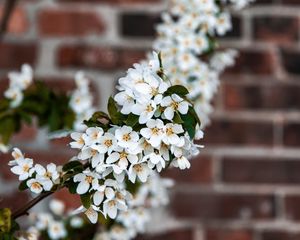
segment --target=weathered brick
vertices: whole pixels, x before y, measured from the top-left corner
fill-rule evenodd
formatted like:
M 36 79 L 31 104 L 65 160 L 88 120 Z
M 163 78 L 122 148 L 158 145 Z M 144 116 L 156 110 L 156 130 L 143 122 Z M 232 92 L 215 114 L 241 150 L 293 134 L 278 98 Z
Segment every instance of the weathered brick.
M 211 183 L 211 182 L 213 178 L 213 163 L 211 157 L 207 156 L 203 156 L 201 155 L 191 160 L 191 168 L 187 170 L 183 171 L 180 171 L 180 170 L 176 168 L 172 168 L 168 170 L 164 176 L 167 177 L 171 177 L 169 178 L 175 179 L 176 182 L 181 183 L 187 183 L 206 184 Z
M 283 4 L 290 5 L 300 5 L 300 2 L 297 0 L 281 0 L 282 5 Z
M 65 188 L 61 190 L 60 190 L 54 194 L 53 195 L 52 197 L 56 199 L 58 199 L 64 202 L 65 206 L 66 206 L 66 210 L 72 210 L 76 209 L 80 206 L 81 206 L 80 196 L 76 194 L 70 194 L 68 190 Z
M 276 17 L 257 17 L 253 19 L 254 31 L 254 35 L 255 39 L 259 40 L 268 41 L 274 43 L 287 43 L 294 42 L 298 40 L 299 30 L 299 19 L 296 17 L 280 17 L 274 16 Z
M 122 36 L 129 37 L 154 37 L 155 33 L 155 26 L 159 21 L 160 23 L 160 19 L 159 15 L 153 15 L 141 13 L 125 13 L 120 16 L 120 22 L 121 28 L 120 26 Z
M 105 28 L 105 24 L 99 15 L 96 14 L 96 12 L 92 11 L 68 10 L 50 9 L 39 12 L 38 24 L 39 28 L 39 32 L 44 36 L 82 36 L 90 34 L 100 34 L 104 32 Z
M 73 3 L 76 2 L 91 3 L 102 3 L 115 5 L 118 4 L 124 5 L 131 4 L 147 4 L 158 3 L 162 1 L 163 0 L 112 0 L 114 1 L 110 0 L 58 0 L 61 2 Z
M 227 39 L 227 38 L 229 39 L 234 38 L 238 38 L 242 36 L 242 22 L 243 22 L 242 18 L 241 18 L 237 16 L 232 16 L 232 29 L 228 32 L 227 32 L 225 36 L 221 37 Z
M 203 221 L 218 220 L 225 220 L 223 221 L 242 219 L 272 219 L 275 215 L 274 197 L 270 195 L 242 194 L 208 193 L 178 193 L 173 196 L 171 204 L 171 208 L 175 216 L 179 218 L 190 219 L 195 219 Z
M 252 240 L 253 238 L 251 231 L 243 229 L 220 229 L 210 228 L 205 231 L 205 240 Z
M 23 33 L 27 31 L 28 29 L 28 21 L 27 14 L 24 8 L 20 6 L 21 7 L 16 7 L 12 13 L 7 29 L 7 33 L 17 34 L 18 35 Z M 1 4 L 0 7 L 0 20 L 1 18 L 2 20 L 4 7 Z
M 149 235 L 151 234 L 142 235 L 137 237 L 136 240 L 162 240 L 160 239 L 169 240 L 193 240 L 193 231 L 190 229 L 174 229 L 176 230 L 171 230 L 166 232 L 166 233 L 157 234 Z
M 280 230 L 268 230 L 270 231 L 265 231 L 262 233 L 261 234 L 261 240 L 296 240 L 300 239 L 300 235 L 299 233 L 287 232 Z
M 241 85 L 233 83 L 223 83 L 222 86 L 224 99 L 223 103 L 226 109 L 231 110 L 243 110 L 247 109 L 254 110 L 298 110 L 300 107 L 300 86 L 298 85 L 274 83 L 263 85 Z
M 23 63 L 27 63 L 33 65 L 35 64 L 37 55 L 38 48 L 36 43 L 29 42 L 19 43 L 7 43 L 4 42 L 0 43 L 0 68 L 5 69 L 19 69 L 20 67 Z
M 281 55 L 283 66 L 288 73 L 295 74 L 300 74 L 300 67 L 299 69 L 300 61 L 300 51 L 290 48 L 283 48 L 281 51 Z
M 283 141 L 284 145 L 294 147 L 299 147 L 300 145 L 300 141 L 299 137 L 300 131 L 300 124 L 298 123 L 285 123 L 283 127 Z
M 9 208 L 13 210 L 13 211 L 20 208 L 23 205 L 29 200 L 29 198 L 26 192 L 16 192 L 18 191 L 16 187 L 16 191 L 11 193 L 7 195 L 1 195 L 0 193 L 0 209 L 3 208 Z
M 300 169 L 300 161 L 291 160 L 285 159 L 280 160 L 264 159 L 254 159 L 247 157 L 241 158 L 224 158 L 222 166 L 222 181 L 229 183 L 254 184 L 290 184 L 300 184 L 300 177 L 299 173 Z
M 300 200 L 300 196 L 296 195 L 292 196 L 286 196 L 284 201 L 284 205 L 285 209 L 286 218 L 292 221 L 300 221 L 300 206 L 299 204 Z
M 271 123 L 257 122 L 246 122 L 248 121 L 214 119 L 209 127 L 205 129 L 204 145 L 212 146 L 213 145 L 236 145 L 240 146 L 245 145 L 249 146 L 254 145 L 269 146 L 273 144 L 273 127 Z
M 275 60 L 275 55 L 273 51 L 267 50 L 245 49 L 241 50 L 240 49 L 239 55 L 236 60 L 236 62 L 234 66 L 227 69 L 225 73 L 236 74 L 256 74 L 269 75 L 273 73 L 276 67 Z

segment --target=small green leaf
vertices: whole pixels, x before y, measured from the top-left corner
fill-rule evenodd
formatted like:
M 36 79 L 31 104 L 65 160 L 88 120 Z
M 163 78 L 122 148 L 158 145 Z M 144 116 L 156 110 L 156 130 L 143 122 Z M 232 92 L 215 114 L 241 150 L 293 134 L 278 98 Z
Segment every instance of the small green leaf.
M 77 183 L 73 182 L 72 178 L 71 180 L 69 180 L 66 184 L 66 186 L 71 194 L 76 194 L 77 185 L 79 185 Z
M 181 117 L 179 113 L 177 112 L 175 112 L 173 120 L 174 123 L 180 124 L 184 123 L 184 122 Z
M 184 121 L 183 126 L 184 128 L 188 133 L 191 139 L 193 139 L 195 135 L 196 128 L 197 122 L 194 117 L 194 116 L 190 115 L 192 114 L 186 114 L 188 115 L 183 115 L 181 116 L 183 121 Z
M 84 207 L 88 209 L 91 205 L 92 204 L 91 199 L 91 195 L 89 194 L 83 194 L 85 195 L 80 195 L 81 201 Z
M 27 182 L 27 180 L 23 181 L 19 184 L 19 187 L 18 187 L 20 191 L 24 191 L 24 190 L 28 189 Z
M 110 118 L 113 124 L 118 125 L 122 124 L 122 123 L 125 119 L 126 116 L 119 112 L 118 109 L 117 105 L 115 101 L 112 97 L 110 97 L 108 103 L 108 110 Z
M 125 124 L 129 126 L 133 127 L 138 123 L 139 117 L 140 116 L 131 113 L 127 116 L 129 117 L 125 120 Z
M 7 208 L 3 208 L 5 209 L 0 209 L 0 232 L 5 233 L 9 233 L 11 230 L 11 210 Z
M 163 94 L 165 95 L 169 95 L 176 94 L 180 96 L 186 96 L 189 92 L 184 86 L 180 85 L 176 85 L 169 87 L 165 93 Z
M 77 161 L 71 161 L 67 163 L 63 166 L 63 171 L 67 172 L 70 171 L 75 170 L 73 169 L 77 168 L 83 169 L 83 166 L 81 162 Z

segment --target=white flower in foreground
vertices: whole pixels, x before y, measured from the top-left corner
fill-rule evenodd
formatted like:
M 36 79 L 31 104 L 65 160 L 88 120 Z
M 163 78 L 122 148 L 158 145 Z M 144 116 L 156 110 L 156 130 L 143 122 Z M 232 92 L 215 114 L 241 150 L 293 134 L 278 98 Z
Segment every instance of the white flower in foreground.
M 80 173 L 74 176 L 74 182 L 79 182 L 76 191 L 79 195 L 85 194 L 89 190 L 91 186 L 97 186 L 98 184 L 99 175 L 96 173 L 89 170 L 86 170 L 82 173 Z
M 83 206 L 80 207 L 72 212 L 72 215 L 74 215 L 84 212 L 85 215 L 87 216 L 91 223 L 95 224 L 96 222 L 97 224 L 98 218 L 98 212 L 101 212 L 99 208 L 93 205 L 92 205 L 87 209 Z
M 139 116 L 139 123 L 142 124 L 143 124 L 150 120 L 153 116 L 157 108 L 156 104 L 154 101 L 150 101 L 146 104 L 136 104 L 132 109 L 132 113 Z
M 46 179 L 40 178 L 31 178 L 33 179 L 29 179 L 26 183 L 29 188 L 30 188 L 31 192 L 38 194 L 42 192 L 43 190 L 48 191 L 50 191 L 53 185 L 52 181 Z
M 49 207 L 51 211 L 55 214 L 59 216 L 62 216 L 64 212 L 65 208 L 65 206 L 63 202 L 59 200 L 55 199 L 52 199 L 49 204 Z
M 164 111 L 164 115 L 168 120 L 172 120 L 174 116 L 174 113 L 178 111 L 180 113 L 184 115 L 187 114 L 189 106 L 189 103 L 180 97 L 176 94 L 172 94 L 171 96 L 168 96 L 162 99 L 161 106 L 166 108 Z
M 32 176 L 33 172 L 34 172 L 33 165 L 33 160 L 29 158 L 20 158 L 14 161 L 18 165 L 16 165 L 11 168 L 11 170 L 14 174 L 19 175 L 19 180 L 22 181 L 27 179 Z
M 127 114 L 131 113 L 133 108 L 135 104 L 135 98 L 134 94 L 132 90 L 128 88 L 125 88 L 125 91 L 122 91 L 118 93 L 114 96 L 114 100 L 118 103 L 118 105 L 122 106 L 121 111 L 121 113 L 126 114 Z
M 107 152 L 109 154 L 111 154 L 113 150 L 115 150 L 117 146 L 117 142 L 115 137 L 113 134 L 106 132 L 104 135 L 99 138 L 97 143 L 91 146 L 91 148 L 92 148 L 98 151 L 98 152 L 103 154 Z
M 189 169 L 191 165 L 187 158 L 185 156 L 181 156 L 177 158 L 172 162 L 174 166 L 182 170 L 187 169 Z
M 64 222 L 56 221 L 52 221 L 49 225 L 48 230 L 48 234 L 51 239 L 55 240 L 62 239 L 67 236 L 67 231 L 63 223 Z
M 104 201 L 103 206 L 103 210 L 104 216 L 108 216 L 107 215 L 112 219 L 115 219 L 117 215 L 118 210 L 126 211 L 127 209 L 127 207 L 124 200 L 119 198 L 117 194 L 109 194 L 111 195 L 106 195 L 107 199 Z
M 177 135 L 185 132 L 184 131 L 182 127 L 183 126 L 179 124 L 175 124 L 169 123 L 165 125 L 165 138 L 163 139 L 164 143 L 168 145 L 170 144 L 175 145 L 179 143 L 180 141 L 180 137 Z
M 146 182 L 150 173 L 150 169 L 147 164 L 142 162 L 143 163 L 133 163 L 130 167 L 128 173 L 128 177 L 131 182 L 135 183 L 137 177 L 139 178 L 142 183 Z
M 141 135 L 154 147 L 158 147 L 161 143 L 162 139 L 165 137 L 164 128 L 164 124 L 162 120 L 158 119 L 155 120 L 151 119 L 146 123 L 147 128 L 144 128 L 140 130 Z
M 145 156 L 144 157 L 142 161 L 149 161 L 148 164 L 149 167 L 152 168 L 157 165 L 159 173 L 161 170 L 161 168 L 165 168 L 165 159 L 164 159 L 159 151 L 160 150 L 155 149 L 154 152 L 151 153 Z
M 53 163 L 51 163 L 47 165 L 45 169 L 42 165 L 38 164 L 36 164 L 35 167 L 34 166 L 36 172 L 39 177 L 49 179 L 53 181 L 54 183 L 59 177 L 59 173 L 58 173 L 56 165 Z
M 70 135 L 73 140 L 75 140 L 75 141 L 70 143 L 71 148 L 80 149 L 82 149 L 84 147 L 85 143 L 83 136 L 86 134 L 76 132 L 72 132 L 74 133 L 70 133 L 72 134 Z
M 138 146 L 139 137 L 137 132 L 133 131 L 131 127 L 125 126 L 115 130 L 115 136 L 118 142 L 118 144 L 119 146 L 133 150 Z
M 86 130 L 86 134 L 82 136 L 84 137 L 83 138 L 85 142 L 85 144 L 88 146 L 92 146 L 90 145 L 97 143 L 100 138 L 103 134 L 104 132 L 102 128 L 98 127 L 91 127 Z

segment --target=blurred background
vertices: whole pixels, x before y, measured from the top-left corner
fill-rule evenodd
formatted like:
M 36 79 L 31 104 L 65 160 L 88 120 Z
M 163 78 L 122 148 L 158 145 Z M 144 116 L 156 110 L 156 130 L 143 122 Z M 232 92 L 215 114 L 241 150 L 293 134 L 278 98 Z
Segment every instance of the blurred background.
M 188 171 L 170 171 L 165 175 L 176 178 L 176 184 L 171 194 L 171 202 L 164 216 L 154 220 L 150 225 L 159 225 L 159 233 L 140 239 L 190 240 L 300 240 L 300 41 L 300 0 L 258 0 L 244 11 L 233 12 L 233 30 L 220 40 L 221 46 L 237 48 L 240 52 L 236 65 L 227 71 L 222 77 L 218 93 L 214 100 L 215 111 L 212 117 L 212 124 L 205 130 L 204 149 L 199 157 L 192 162 L 192 168 Z M 155 34 L 154 25 L 160 21 L 159 15 L 166 7 L 166 1 L 158 0 L 20 0 L 12 15 L 7 33 L 0 43 L 0 92 L 7 88 L 7 72 L 19 69 L 22 63 L 29 63 L 34 67 L 36 79 L 41 79 L 60 91 L 70 91 L 74 88 L 73 75 L 78 70 L 84 70 L 91 79 L 96 104 L 104 111 L 109 96 L 113 93 L 118 77 L 124 75 L 124 71 L 134 63 L 144 58 L 146 52 L 150 49 Z M 34 127 L 24 126 L 20 134 L 14 137 L 13 145 L 23 148 L 27 156 L 43 163 L 49 162 L 64 163 L 72 154 L 67 146 L 68 139 L 49 141 L 45 139 L 46 130 L 39 131 Z M 6 164 L 10 159 L 10 155 L 1 155 L 0 188 L 0 206 L 17 206 L 31 197 L 21 193 L 16 194 L 17 183 Z M 76 206 L 76 201 L 63 191 L 56 196 L 67 202 L 71 208 Z M 4 0 L 0 0 L 0 16 L 3 15 Z

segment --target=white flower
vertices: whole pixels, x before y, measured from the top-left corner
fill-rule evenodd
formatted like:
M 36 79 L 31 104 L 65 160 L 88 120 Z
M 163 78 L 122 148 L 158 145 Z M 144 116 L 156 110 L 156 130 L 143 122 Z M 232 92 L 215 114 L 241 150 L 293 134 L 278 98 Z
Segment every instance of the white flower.
M 143 124 L 150 120 L 153 116 L 157 108 L 156 104 L 154 101 L 150 101 L 146 104 L 139 104 L 139 103 L 135 105 L 132 109 L 132 113 L 136 114 L 134 115 L 139 115 L 139 123 L 142 124 Z
M 127 209 L 127 207 L 123 199 L 120 199 L 117 194 L 112 194 L 105 196 L 108 198 L 104 201 L 103 206 L 103 210 L 104 216 L 108 216 L 107 215 L 112 219 L 115 219 L 117 215 L 118 210 L 126 211 Z
M 128 177 L 131 182 L 135 183 L 137 177 L 139 178 L 141 182 L 145 183 L 146 182 L 148 177 L 150 173 L 150 170 L 146 163 L 142 162 L 140 163 L 136 162 L 138 163 L 133 163 L 130 167 L 128 173 Z
M 36 164 L 35 167 L 34 166 L 36 172 L 39 177 L 49 179 L 53 181 L 54 183 L 59 177 L 59 173 L 58 173 L 56 165 L 53 163 L 51 163 L 47 165 L 46 169 L 41 165 L 40 164 Z
M 187 169 L 189 169 L 191 165 L 187 158 L 185 156 L 181 156 L 177 158 L 172 162 L 175 167 L 177 167 L 182 170 Z
M 106 153 L 111 154 L 113 150 L 115 150 L 117 146 L 117 142 L 114 135 L 110 133 L 106 132 L 103 136 L 100 137 L 97 143 L 90 147 L 96 150 L 100 153 Z
M 84 138 L 82 137 L 86 134 L 76 132 L 72 132 L 74 133 L 70 133 L 72 134 L 70 135 L 73 140 L 75 140 L 75 141 L 70 143 L 71 148 L 80 149 L 82 149 L 85 144 Z
M 174 116 L 174 114 L 177 110 L 180 113 L 184 115 L 187 114 L 189 106 L 188 102 L 182 99 L 182 98 L 175 94 L 170 95 L 172 96 L 168 96 L 162 99 L 161 106 L 166 107 L 166 108 L 164 111 L 164 115 L 168 120 L 172 120 Z
M 84 140 L 86 145 L 88 146 L 92 146 L 90 145 L 94 144 L 99 141 L 100 137 L 102 136 L 104 132 L 102 128 L 98 127 L 91 127 L 86 130 L 86 134 L 82 136 Z
M 80 173 L 74 176 L 74 182 L 79 182 L 76 191 L 79 195 L 85 194 L 89 190 L 91 186 L 97 186 L 98 184 L 99 175 L 96 173 L 89 170 L 86 170 L 82 173 Z
M 67 235 L 67 231 L 63 223 L 64 222 L 56 221 L 52 221 L 49 225 L 48 230 L 48 234 L 51 239 L 55 240 L 65 238 Z
M 125 126 L 115 130 L 115 136 L 118 142 L 118 144 L 119 146 L 133 150 L 138 146 L 139 137 L 137 132 L 133 131 L 131 127 Z
M 33 72 L 31 66 L 27 64 L 23 64 L 20 72 L 12 72 L 8 75 L 10 82 L 10 89 L 11 87 L 13 88 L 15 87 L 20 89 L 21 90 L 25 90 L 32 82 L 33 76 Z
M 151 168 L 153 168 L 156 164 L 159 168 L 158 172 L 159 171 L 161 170 L 160 168 L 165 168 L 165 160 L 160 153 L 159 150 L 155 149 L 154 152 L 151 153 L 145 156 L 144 157 L 142 161 L 148 161 L 149 159 L 148 166 Z
M 13 166 L 11 169 L 11 170 L 14 174 L 19 175 L 19 180 L 22 181 L 27 179 L 32 176 L 33 172 L 34 172 L 33 165 L 33 160 L 29 158 L 19 158 L 14 162 L 18 165 Z
M 183 133 L 184 131 L 182 127 L 183 126 L 179 124 L 175 124 L 169 123 L 165 125 L 165 138 L 163 139 L 164 143 L 168 145 L 170 144 L 175 145 L 179 143 L 180 141 L 180 137 L 177 135 Z
M 84 222 L 82 218 L 74 216 L 74 218 L 73 216 L 70 220 L 70 226 L 76 229 L 77 228 L 81 228 L 83 226 Z
M 164 122 L 159 119 L 155 119 L 157 120 L 150 119 L 146 124 L 147 128 L 144 128 L 140 130 L 141 135 L 154 147 L 158 147 L 161 143 L 162 139 L 165 137 L 164 128 Z
M 9 88 L 9 89 L 5 91 L 4 96 L 8 99 L 13 100 L 10 102 L 10 106 L 13 108 L 18 107 L 21 103 L 23 99 L 23 95 L 22 91 L 18 88 Z
M 98 218 L 98 212 L 100 212 L 100 209 L 97 207 L 93 205 L 91 205 L 87 210 L 86 208 L 82 206 L 77 209 L 76 210 L 72 212 L 72 215 L 78 214 L 84 212 L 85 215 L 87 216 L 91 223 L 95 224 L 96 222 L 97 224 Z
M 125 88 L 125 91 L 122 91 L 118 93 L 114 96 L 114 100 L 118 103 L 118 105 L 122 106 L 121 113 L 126 114 L 128 114 L 132 112 L 132 108 L 134 107 L 135 103 L 135 97 L 133 91 L 129 88 Z
M 47 213 L 40 213 L 36 216 L 37 218 L 36 225 L 37 229 L 41 230 L 45 230 L 53 220 L 53 216 L 51 214 Z
M 55 199 L 52 199 L 49 204 L 49 207 L 51 211 L 55 214 L 59 216 L 62 216 L 64 212 L 65 208 L 65 206 L 63 202 L 59 200 Z
M 48 191 L 50 191 L 53 185 L 52 181 L 42 178 L 31 178 L 33 179 L 29 179 L 26 183 L 29 188 L 30 188 L 31 192 L 38 194 L 42 192 L 43 190 Z

